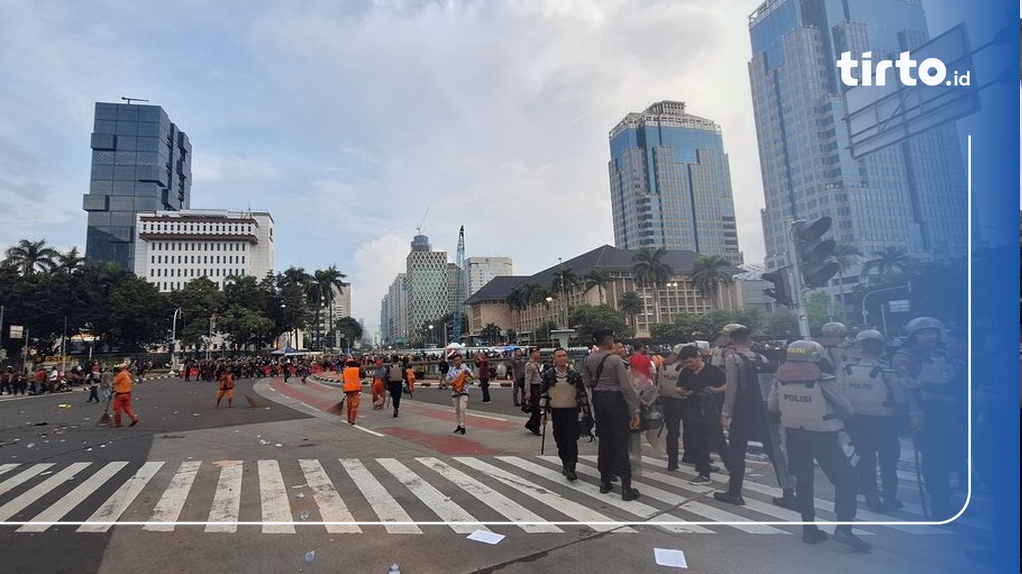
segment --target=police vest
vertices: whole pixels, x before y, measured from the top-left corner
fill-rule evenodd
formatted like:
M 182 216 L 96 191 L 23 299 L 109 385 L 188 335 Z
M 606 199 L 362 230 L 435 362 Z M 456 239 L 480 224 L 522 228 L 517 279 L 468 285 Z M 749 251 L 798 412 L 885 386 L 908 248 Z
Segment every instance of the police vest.
M 665 398 L 676 399 L 681 399 L 686 398 L 679 394 L 678 382 L 682 366 L 680 362 L 668 365 L 665 365 L 660 372 L 659 379 L 659 383 L 661 392 Z
M 896 353 L 908 358 L 910 366 L 908 376 L 912 377 L 920 384 L 922 400 L 926 401 L 939 400 L 952 394 L 951 384 L 955 381 L 956 373 L 956 368 L 950 356 L 943 350 L 937 349 L 924 355 L 907 350 L 901 350 Z
M 896 413 L 896 406 L 886 383 L 885 372 L 889 372 L 885 362 L 869 359 L 856 359 L 843 363 L 838 371 L 837 380 L 842 391 L 852 404 L 855 412 L 859 414 L 874 416 L 890 416 Z
M 842 430 L 844 426 L 842 421 L 833 406 L 824 398 L 820 380 L 784 382 L 779 378 L 777 391 L 782 425 L 786 428 L 822 432 L 834 432 Z

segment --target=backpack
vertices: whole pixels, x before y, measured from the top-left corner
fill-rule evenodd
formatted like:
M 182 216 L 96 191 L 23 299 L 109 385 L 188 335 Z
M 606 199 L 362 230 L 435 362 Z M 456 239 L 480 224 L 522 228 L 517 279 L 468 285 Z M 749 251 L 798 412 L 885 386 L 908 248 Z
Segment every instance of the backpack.
M 400 363 L 392 363 L 389 368 L 388 375 L 388 381 L 399 381 L 403 380 L 403 369 Z

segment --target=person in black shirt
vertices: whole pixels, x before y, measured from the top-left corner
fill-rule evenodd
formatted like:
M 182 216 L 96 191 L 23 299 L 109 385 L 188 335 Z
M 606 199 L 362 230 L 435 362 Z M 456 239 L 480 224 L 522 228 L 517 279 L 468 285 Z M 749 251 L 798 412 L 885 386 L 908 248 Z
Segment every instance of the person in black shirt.
M 690 483 L 695 484 L 710 484 L 711 480 L 710 450 L 716 451 L 725 463 L 730 460 L 727 454 L 728 449 L 719 420 L 716 404 L 716 395 L 723 389 L 726 379 L 724 370 L 704 362 L 696 346 L 686 346 L 679 349 L 679 360 L 684 367 L 678 378 L 679 393 L 686 397 L 682 414 L 685 426 L 692 426 L 694 431 L 691 448 L 698 476 Z

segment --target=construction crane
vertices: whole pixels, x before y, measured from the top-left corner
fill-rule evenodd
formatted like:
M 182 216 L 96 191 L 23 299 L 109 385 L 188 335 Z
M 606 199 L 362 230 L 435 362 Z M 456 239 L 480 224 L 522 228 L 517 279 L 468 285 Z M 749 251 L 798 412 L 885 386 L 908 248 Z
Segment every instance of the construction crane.
M 456 280 L 453 316 L 452 342 L 461 343 L 461 328 L 463 317 L 464 283 L 464 226 L 461 226 L 459 233 L 456 255 Z

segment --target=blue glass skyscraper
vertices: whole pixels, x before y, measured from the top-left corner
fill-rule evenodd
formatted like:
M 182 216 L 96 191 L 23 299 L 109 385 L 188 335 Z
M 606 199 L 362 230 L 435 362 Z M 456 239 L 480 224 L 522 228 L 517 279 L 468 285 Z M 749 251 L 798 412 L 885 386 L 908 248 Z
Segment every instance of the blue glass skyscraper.
M 130 271 L 134 269 L 135 216 L 138 211 L 188 210 L 190 203 L 191 165 L 191 146 L 186 134 L 179 130 L 160 106 L 105 103 L 99 102 L 95 106 L 94 130 L 91 137 L 92 163 L 89 193 L 84 196 L 83 208 L 88 214 L 86 259 L 93 262 L 112 263 Z
M 762 214 L 768 268 L 783 265 L 791 221 L 829 216 L 834 220 L 830 237 L 855 247 L 867 257 L 890 247 L 903 249 L 917 258 L 930 259 L 964 256 L 967 248 L 967 201 L 964 163 L 953 123 L 943 125 L 856 160 L 851 156 L 837 59 L 844 50 L 856 55 L 871 51 L 874 60 L 891 59 L 928 41 L 926 20 L 920 0 L 767 0 L 748 18 L 753 56 L 749 66 L 766 206 Z
M 644 247 L 662 247 L 672 250 L 686 250 L 723 257 L 733 264 L 740 264 L 744 261 L 738 243 L 728 160 L 724 150 L 720 127 L 714 121 L 686 113 L 684 102 L 662 101 L 649 106 L 643 113 L 630 113 L 610 131 L 611 158 L 609 167 L 615 246 L 624 249 L 640 249 Z

